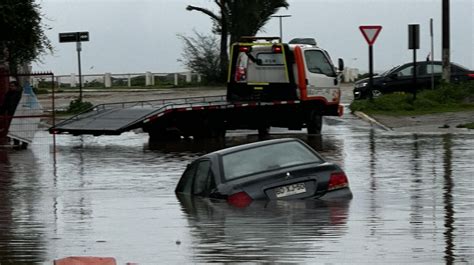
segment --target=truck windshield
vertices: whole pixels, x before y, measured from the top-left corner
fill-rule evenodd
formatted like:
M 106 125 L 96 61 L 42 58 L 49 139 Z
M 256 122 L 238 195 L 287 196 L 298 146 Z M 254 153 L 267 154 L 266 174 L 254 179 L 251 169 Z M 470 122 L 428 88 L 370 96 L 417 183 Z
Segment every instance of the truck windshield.
M 257 173 L 293 166 L 310 163 L 323 163 L 324 161 L 302 144 L 296 141 L 292 141 L 275 144 L 256 147 L 239 151 L 224 155 L 222 159 L 225 180 L 230 180 Z

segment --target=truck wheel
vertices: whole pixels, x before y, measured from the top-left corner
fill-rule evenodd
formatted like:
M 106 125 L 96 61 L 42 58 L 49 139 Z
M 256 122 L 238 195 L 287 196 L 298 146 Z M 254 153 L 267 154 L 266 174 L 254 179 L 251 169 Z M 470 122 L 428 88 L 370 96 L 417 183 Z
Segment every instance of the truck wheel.
M 211 138 L 225 138 L 226 133 L 226 129 L 224 128 L 212 128 L 211 131 Z
M 172 140 L 176 140 L 180 139 L 180 135 L 177 131 L 173 130 L 166 130 L 166 128 L 154 128 L 154 129 L 148 132 L 149 136 L 149 141 L 161 141 Z
M 322 126 L 322 116 L 317 114 L 312 114 L 310 119 L 307 124 L 307 130 L 308 134 L 321 134 Z
M 258 128 L 258 136 L 260 137 L 264 137 L 268 136 L 270 131 L 270 127 L 269 126 L 266 126 Z

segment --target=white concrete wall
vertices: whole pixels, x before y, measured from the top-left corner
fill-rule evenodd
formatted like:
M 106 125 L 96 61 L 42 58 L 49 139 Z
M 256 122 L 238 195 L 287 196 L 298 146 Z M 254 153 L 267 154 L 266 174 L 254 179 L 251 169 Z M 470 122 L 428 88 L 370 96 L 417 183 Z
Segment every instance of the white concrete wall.
M 116 74 L 112 73 L 96 74 L 86 74 L 82 75 L 83 88 L 85 84 L 84 81 L 98 81 L 103 83 L 105 87 L 113 87 L 113 83 L 112 81 L 113 77 L 122 79 L 126 82 L 128 87 L 132 87 L 132 78 L 139 76 L 145 76 L 145 86 L 152 86 L 156 85 L 155 80 L 155 76 L 168 76 L 167 80 L 177 86 L 179 85 L 180 76 L 185 76 L 185 83 L 190 83 L 194 78 L 198 83 L 202 81 L 201 76 L 195 73 L 188 71 L 184 72 L 168 73 L 160 73 L 148 71 L 144 73 L 130 73 Z M 58 86 L 68 84 L 73 88 L 78 87 L 78 76 L 76 73 L 72 73 L 69 75 L 56 75 L 55 78 Z M 33 80 L 32 80 L 33 84 L 39 84 Z

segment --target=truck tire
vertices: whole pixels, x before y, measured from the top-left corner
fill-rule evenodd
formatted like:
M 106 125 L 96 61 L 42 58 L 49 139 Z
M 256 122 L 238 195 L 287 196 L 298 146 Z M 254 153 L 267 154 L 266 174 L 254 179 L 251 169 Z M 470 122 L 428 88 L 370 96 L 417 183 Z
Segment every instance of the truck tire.
M 322 116 L 316 113 L 313 113 L 307 123 L 307 133 L 310 134 L 321 134 L 322 128 Z
M 258 136 L 260 137 L 264 137 L 268 136 L 270 131 L 270 127 L 268 126 L 263 126 L 258 128 Z

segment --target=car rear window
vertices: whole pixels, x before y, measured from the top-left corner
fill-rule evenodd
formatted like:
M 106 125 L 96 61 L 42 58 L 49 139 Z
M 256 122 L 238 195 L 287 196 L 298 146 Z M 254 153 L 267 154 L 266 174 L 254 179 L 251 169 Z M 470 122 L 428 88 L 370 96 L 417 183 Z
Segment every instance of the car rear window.
M 252 50 L 250 53 L 240 52 L 236 58 L 235 62 L 236 68 L 235 66 L 234 80 L 239 83 L 289 83 L 287 71 L 285 64 L 285 58 L 283 53 L 274 53 L 271 46 L 265 45 L 267 46 L 252 46 Z
M 292 166 L 310 163 L 323 163 L 324 161 L 304 145 L 296 141 L 294 142 L 286 142 L 262 146 L 235 152 L 224 155 L 222 159 L 224 172 L 224 178 L 227 180 L 231 180 L 255 173 L 258 173 Z

